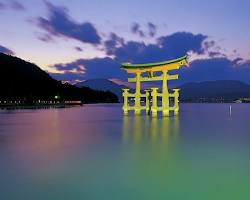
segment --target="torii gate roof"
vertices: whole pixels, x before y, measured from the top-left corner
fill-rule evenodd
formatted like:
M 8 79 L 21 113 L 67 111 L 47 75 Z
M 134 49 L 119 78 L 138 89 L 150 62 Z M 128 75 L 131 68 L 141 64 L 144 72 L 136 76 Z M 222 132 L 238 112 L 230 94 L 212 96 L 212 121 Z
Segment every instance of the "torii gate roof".
M 174 59 L 161 62 L 150 63 L 142 64 L 137 64 L 123 63 L 121 68 L 126 69 L 139 69 L 148 68 L 157 67 L 165 65 L 172 64 L 180 62 L 184 60 L 186 62 L 182 64 L 186 64 L 187 62 L 187 56 L 182 56 L 184 57 L 181 57 Z

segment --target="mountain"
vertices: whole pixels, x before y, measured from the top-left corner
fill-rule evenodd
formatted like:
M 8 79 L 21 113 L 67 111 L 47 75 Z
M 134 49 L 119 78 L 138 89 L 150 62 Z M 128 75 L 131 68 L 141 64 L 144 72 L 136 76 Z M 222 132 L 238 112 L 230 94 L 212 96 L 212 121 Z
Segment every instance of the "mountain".
M 109 102 L 118 102 L 117 96 L 110 92 L 96 91 L 87 87 L 79 88 L 69 84 L 62 84 L 61 82 L 54 79 L 47 73 L 34 64 L 25 61 L 19 58 L 1 53 L 0 54 L 0 100 L 24 100 L 28 101 L 41 100 L 53 100 L 56 96 L 60 97 L 60 100 L 81 100 L 86 103 Z
M 184 84 L 179 87 L 181 89 L 180 96 L 180 101 L 183 102 L 229 102 L 234 101 L 240 98 L 250 98 L 250 85 L 244 83 L 239 81 L 231 80 L 219 80 L 217 81 L 213 81 L 197 82 Z M 116 94 L 120 102 L 122 102 L 122 90 L 125 86 L 119 85 L 109 80 L 105 79 L 91 79 L 76 84 L 77 87 L 87 87 L 98 90 L 103 91 L 110 91 L 115 94 Z M 132 92 L 135 92 L 134 89 L 131 89 Z
M 122 85 L 119 85 L 115 83 L 114 82 L 107 79 L 90 79 L 85 81 L 84 81 L 76 84 L 74 85 L 80 88 L 84 87 L 88 87 L 95 90 L 104 91 L 109 91 L 115 94 L 118 98 L 121 103 L 122 101 L 122 88 L 126 87 Z
M 183 101 L 189 101 L 193 102 L 208 101 L 216 102 L 217 101 L 233 101 L 240 98 L 250 98 L 250 85 L 244 83 L 239 81 L 231 80 L 219 80 L 217 81 L 210 81 L 194 83 L 188 83 L 181 86 L 180 100 Z

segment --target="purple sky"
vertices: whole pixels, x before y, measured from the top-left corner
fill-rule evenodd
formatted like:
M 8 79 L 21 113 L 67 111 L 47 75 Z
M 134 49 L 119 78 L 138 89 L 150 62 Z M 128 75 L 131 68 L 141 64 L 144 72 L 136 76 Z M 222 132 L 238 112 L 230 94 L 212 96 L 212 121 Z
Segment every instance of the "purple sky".
M 103 0 L 55 0 L 51 1 L 35 0 L 0 0 L 0 52 L 14 55 L 37 64 L 41 68 L 50 72 L 52 76 L 58 79 L 70 81 L 83 80 L 94 78 L 104 78 L 126 80 L 126 74 L 119 69 L 120 63 L 125 62 L 139 63 L 161 61 L 189 54 L 191 63 L 189 68 L 181 69 L 181 82 L 199 81 L 225 79 L 234 79 L 250 83 L 250 6 L 250 1 L 246 0 L 237 1 L 233 0 L 208 1 L 190 0 L 135 0 L 131 1 Z

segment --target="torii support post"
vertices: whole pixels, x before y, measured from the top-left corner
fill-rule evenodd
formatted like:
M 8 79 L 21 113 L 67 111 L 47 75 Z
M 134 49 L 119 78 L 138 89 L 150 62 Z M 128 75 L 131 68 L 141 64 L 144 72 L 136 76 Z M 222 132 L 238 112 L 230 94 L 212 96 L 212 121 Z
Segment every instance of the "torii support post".
M 168 72 L 167 71 L 163 71 L 163 75 L 162 88 L 162 115 L 165 116 L 169 116 L 169 93 L 167 83 L 168 76 Z
M 123 106 L 123 111 L 124 115 L 128 115 L 128 96 L 129 92 L 128 94 L 129 89 L 123 89 L 123 101 L 124 99 Z
M 136 86 L 135 99 L 135 103 L 134 107 L 135 111 L 134 111 L 136 115 L 140 115 L 141 111 L 141 103 L 140 105 L 141 95 L 140 82 L 141 74 L 142 73 L 138 72 L 136 74 Z
M 157 87 L 153 87 L 151 88 L 152 90 L 152 104 L 151 111 L 152 117 L 157 117 L 157 113 L 158 109 L 157 105 L 157 101 L 158 91 L 157 93 L 158 88 Z
M 146 94 L 146 98 L 145 102 L 146 110 L 146 114 L 148 114 L 150 110 L 150 103 L 149 94 L 149 90 L 147 89 L 145 90 Z
M 174 93 L 174 114 L 177 115 L 178 115 L 179 111 L 179 93 L 180 89 L 173 89 Z

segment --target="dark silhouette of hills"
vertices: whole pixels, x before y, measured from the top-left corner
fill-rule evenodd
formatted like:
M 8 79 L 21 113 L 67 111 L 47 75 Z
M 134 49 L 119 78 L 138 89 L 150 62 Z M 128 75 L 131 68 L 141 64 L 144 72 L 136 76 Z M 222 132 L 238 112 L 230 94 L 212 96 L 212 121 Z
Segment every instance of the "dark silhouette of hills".
M 77 85 L 64 84 L 54 79 L 47 73 L 34 64 L 25 61 L 19 58 L 1 53 L 0 54 L 0 100 L 25 100 L 26 102 L 30 102 L 38 100 L 52 100 L 58 95 L 60 101 L 71 100 L 80 100 L 85 103 L 114 102 L 122 101 L 122 90 L 125 86 L 117 84 L 107 79 L 93 79 L 78 83 Z M 188 83 L 180 86 L 181 90 L 180 97 L 181 102 L 226 102 L 233 101 L 244 98 L 250 98 L 250 85 L 234 80 L 220 80 L 216 81 L 208 81 L 196 83 Z
M 243 98 L 250 98 L 250 85 L 244 83 L 239 81 L 231 80 L 220 80 L 216 81 L 209 81 L 194 83 L 188 83 L 180 86 L 181 91 L 180 94 L 180 100 L 183 102 L 231 102 Z M 110 91 L 116 94 L 122 103 L 122 90 L 125 86 L 117 84 L 109 80 L 105 79 L 91 79 L 77 84 L 78 87 L 86 86 L 93 89 L 97 89 L 103 91 Z M 134 88 L 130 90 L 134 93 Z
M 114 83 L 114 82 L 107 79 L 90 79 L 85 81 L 77 83 L 76 86 L 80 88 L 84 87 L 88 87 L 95 90 L 104 91 L 109 91 L 115 94 L 118 98 L 121 103 L 122 101 L 122 88 L 125 88 L 126 86 L 121 85 Z
M 213 102 L 220 101 L 228 102 L 226 101 L 234 101 L 241 98 L 250 98 L 250 85 L 244 83 L 239 81 L 233 80 L 220 80 L 216 81 L 210 81 L 195 83 L 188 83 L 181 86 L 180 100 L 183 101 L 196 102 L 209 101 Z
M 80 100 L 86 103 L 111 102 L 118 102 L 117 96 L 110 92 L 98 91 L 85 87 L 79 88 L 75 86 L 68 84 L 62 84 L 61 82 L 54 79 L 47 73 L 34 64 L 25 61 L 19 58 L 1 53 L 0 54 L 0 100 L 23 100 L 27 101 L 42 100 L 53 100 L 57 95 L 60 101 L 71 100 Z

